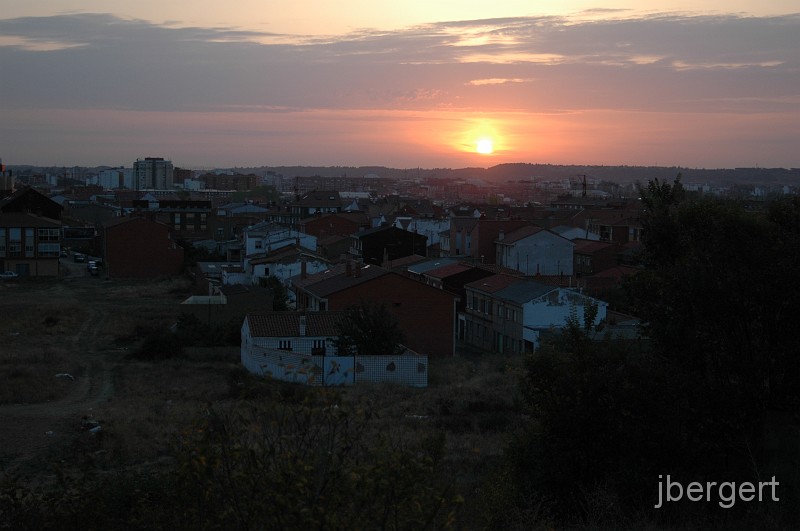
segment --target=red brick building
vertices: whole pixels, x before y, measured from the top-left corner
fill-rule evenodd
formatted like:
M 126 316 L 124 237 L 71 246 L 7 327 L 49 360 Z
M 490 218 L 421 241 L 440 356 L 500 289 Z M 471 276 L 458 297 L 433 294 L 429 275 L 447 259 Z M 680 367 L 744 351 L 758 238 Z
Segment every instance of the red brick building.
M 174 276 L 181 273 L 183 269 L 183 250 L 171 239 L 169 227 L 162 223 L 152 221 L 139 217 L 122 217 L 103 223 L 101 236 L 104 262 L 106 273 L 110 278 L 150 278 Z
M 300 231 L 314 236 L 320 239 L 336 235 L 341 236 L 349 236 L 355 233 L 370 227 L 370 222 L 368 216 L 362 213 L 331 213 L 323 215 L 314 216 L 301 220 L 298 225 Z
M 240 174 L 231 175 L 225 174 L 205 173 L 197 178 L 204 183 L 206 188 L 220 190 L 230 190 L 245 191 L 255 189 L 258 185 L 259 181 L 259 177 L 253 174 L 244 175 Z
M 573 270 L 576 275 L 590 275 L 598 273 L 617 266 L 618 265 L 617 254 L 619 251 L 619 245 L 606 241 L 597 241 L 582 239 L 573 240 L 575 245 L 573 252 L 574 263 Z
M 417 352 L 433 357 L 453 357 L 455 350 L 455 295 L 394 272 L 373 265 L 361 267 L 353 263 L 346 263 L 323 273 L 303 278 L 296 278 L 293 283 L 297 296 L 297 310 L 343 310 L 351 306 L 366 303 L 384 304 L 389 312 L 395 316 L 405 336 L 405 345 Z
M 498 220 L 475 218 L 456 217 L 451 220 L 449 239 L 450 239 L 450 256 L 457 256 L 473 258 L 476 263 L 494 264 L 496 259 L 496 250 L 495 243 L 501 232 L 509 233 L 531 223 L 523 220 Z

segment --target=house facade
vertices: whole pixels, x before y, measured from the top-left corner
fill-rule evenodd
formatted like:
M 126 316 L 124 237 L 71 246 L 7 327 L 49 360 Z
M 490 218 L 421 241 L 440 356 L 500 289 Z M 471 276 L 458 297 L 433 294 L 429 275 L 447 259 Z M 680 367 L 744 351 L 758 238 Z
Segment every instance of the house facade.
M 465 324 L 464 342 L 483 350 L 499 353 L 531 352 L 539 345 L 541 333 L 565 328 L 569 318 L 575 318 L 583 326 L 584 316 L 595 307 L 597 312 L 592 324 L 595 325 L 605 319 L 607 304 L 575 290 L 548 285 L 528 278 L 524 279 L 504 274 L 498 274 L 465 285 L 467 304 L 464 312 Z
M 383 265 L 387 262 L 401 258 L 414 255 L 426 256 L 427 237 L 392 226 L 381 226 L 375 228 L 364 230 L 352 235 L 350 257 L 362 263 L 367 264 Z
M 120 217 L 103 224 L 101 237 L 103 256 L 107 275 L 111 278 L 146 278 L 167 277 L 180 274 L 184 264 L 184 250 L 171 239 L 170 229 L 167 225 L 138 217 Z
M 62 225 L 61 220 L 62 206 L 32 188 L 23 188 L 0 200 L 0 271 L 14 271 L 20 276 L 48 277 L 59 276 L 59 261 L 62 237 L 61 230 Z
M 575 246 L 573 242 L 550 231 L 534 225 L 527 225 L 507 234 L 500 232 L 496 241 L 496 264 L 519 271 L 528 276 L 543 275 L 547 276 L 562 275 L 571 276 L 573 272 L 573 250 Z
M 574 270 L 577 275 L 592 275 L 612 268 L 618 265 L 617 253 L 619 252 L 619 245 L 611 242 L 605 242 L 579 239 L 573 240 L 575 245 L 573 254 L 574 258 Z
M 0 217 L 0 271 L 14 271 L 21 277 L 54 277 L 59 275 L 59 261 L 61 246 L 61 223 L 58 221 L 25 213 L 2 213 Z
M 365 229 L 370 228 L 370 223 L 368 218 L 365 214 L 359 213 L 348 213 L 332 213 L 316 215 L 302 220 L 298 222 L 298 227 L 300 231 L 315 236 L 320 239 L 322 239 L 332 236 L 348 236 Z
M 455 352 L 455 295 L 432 287 L 403 275 L 372 265 L 360 266 L 351 261 L 327 271 L 304 278 L 294 278 L 293 283 L 299 311 L 338 311 L 367 302 L 381 304 L 396 318 L 405 338 L 405 345 L 416 352 L 433 357 L 452 357 Z
M 496 249 L 495 242 L 501 233 L 508 233 L 529 223 L 518 219 L 513 220 L 507 219 L 499 220 L 468 217 L 453 217 L 450 224 L 450 234 L 446 242 L 442 241 L 442 249 L 447 248 L 450 256 L 470 257 L 475 263 L 496 263 Z
M 406 349 L 402 354 L 365 356 L 348 354 L 339 355 L 335 343 L 338 336 L 338 326 L 344 312 L 319 312 L 304 314 L 289 312 L 266 312 L 248 315 L 243 322 L 241 334 L 241 360 L 244 367 L 251 373 L 284 381 L 289 381 L 311 386 L 334 386 L 389 382 L 417 387 L 426 387 L 428 380 L 428 357 Z

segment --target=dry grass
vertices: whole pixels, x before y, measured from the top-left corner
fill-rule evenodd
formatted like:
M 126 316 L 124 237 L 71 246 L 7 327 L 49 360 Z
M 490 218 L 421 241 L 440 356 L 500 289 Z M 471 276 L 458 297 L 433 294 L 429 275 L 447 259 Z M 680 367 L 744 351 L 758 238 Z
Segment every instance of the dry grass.
M 66 413 L 69 430 L 62 445 L 50 445 L 42 456 L 28 461 L 46 475 L 52 462 L 74 471 L 160 466 L 178 441 L 209 408 L 224 411 L 250 401 L 277 401 L 293 405 L 310 397 L 326 403 L 369 408 L 372 414 L 367 434 L 386 436 L 400 444 L 442 438 L 445 446 L 444 466 L 462 493 L 476 492 L 486 473 L 501 456 L 510 435 L 526 420 L 517 406 L 516 387 L 521 359 L 464 353 L 453 359 L 431 360 L 429 388 L 419 389 L 390 385 L 360 385 L 354 388 L 314 389 L 257 378 L 241 369 L 238 348 L 187 349 L 183 359 L 147 362 L 131 360 L 125 357 L 148 333 L 165 328 L 175 322 L 189 287 L 179 281 L 158 284 L 102 282 L 93 284 L 79 282 L 32 286 L 25 305 L 0 304 L 0 310 L 15 317 L 0 322 L 0 330 L 12 348 L 4 349 L 0 361 L 0 378 L 11 383 L 0 391 L 0 403 L 57 401 L 75 391 L 76 382 L 54 381 L 55 372 L 70 372 L 79 378 L 90 377 L 85 398 Z M 98 422 L 102 429 L 96 435 L 85 430 L 88 421 Z

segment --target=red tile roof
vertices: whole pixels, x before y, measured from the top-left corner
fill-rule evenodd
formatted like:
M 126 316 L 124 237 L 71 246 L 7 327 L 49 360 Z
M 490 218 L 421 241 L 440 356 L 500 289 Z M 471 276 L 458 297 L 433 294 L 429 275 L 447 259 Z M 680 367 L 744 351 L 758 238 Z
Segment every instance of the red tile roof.
M 473 266 L 464 263 L 458 262 L 439 267 L 425 272 L 424 275 L 434 278 L 441 279 L 472 269 L 473 269 Z
M 507 244 L 514 243 L 544 230 L 546 230 L 538 226 L 532 225 L 527 225 L 514 230 L 507 234 L 505 234 L 503 239 L 497 241 L 502 241 L 502 243 Z
M 501 290 L 515 283 L 522 281 L 521 277 L 502 274 L 497 274 L 483 279 L 466 284 L 465 287 L 485 292 L 486 293 L 493 293 Z
M 579 254 L 590 254 L 616 246 L 614 243 L 582 239 L 576 239 L 572 241 L 576 244 L 575 245 L 573 252 Z
M 299 337 L 301 316 L 305 315 L 306 323 L 305 335 L 312 337 L 333 337 L 338 336 L 338 326 L 345 312 L 312 312 L 304 314 L 293 312 L 268 312 L 261 314 L 251 314 L 246 317 L 249 327 L 251 337 Z

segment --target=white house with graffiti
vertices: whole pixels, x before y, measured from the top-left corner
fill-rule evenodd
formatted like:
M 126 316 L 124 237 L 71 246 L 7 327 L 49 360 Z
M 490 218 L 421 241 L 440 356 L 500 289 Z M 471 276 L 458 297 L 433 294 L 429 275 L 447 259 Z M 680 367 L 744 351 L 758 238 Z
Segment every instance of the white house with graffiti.
M 293 312 L 267 312 L 259 314 L 250 314 L 244 320 L 241 333 L 241 360 L 244 367 L 251 373 L 284 381 L 294 382 L 312 386 L 337 386 L 388 382 L 417 387 L 426 387 L 428 380 L 428 357 L 406 349 L 401 355 L 374 355 L 370 356 L 348 355 L 340 356 L 335 345 L 338 334 L 338 324 L 344 314 L 340 312 L 311 312 L 304 314 Z

